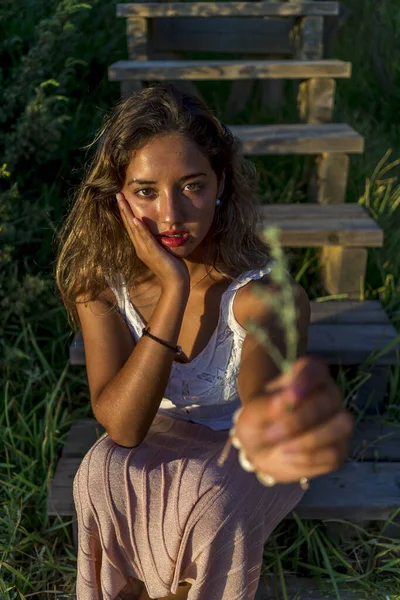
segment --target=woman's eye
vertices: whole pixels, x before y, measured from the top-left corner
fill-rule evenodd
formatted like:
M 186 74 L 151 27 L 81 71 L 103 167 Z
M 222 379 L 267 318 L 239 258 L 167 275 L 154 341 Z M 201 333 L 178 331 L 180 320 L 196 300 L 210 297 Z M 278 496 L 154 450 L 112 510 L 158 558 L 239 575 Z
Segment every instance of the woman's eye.
M 185 187 L 192 186 L 197 186 L 195 187 L 200 188 L 200 183 L 196 182 L 192 183 L 190 183 L 185 186 Z M 194 191 L 195 188 L 193 188 L 188 191 Z
M 137 191 L 136 189 L 135 194 L 142 198 L 151 198 L 154 191 L 152 188 L 143 188 L 138 190 Z M 201 189 L 201 184 L 198 182 L 194 182 L 192 183 L 186 184 L 185 188 L 189 188 L 188 191 L 194 191 L 198 189 Z
M 147 198 L 151 196 L 151 192 L 154 191 L 150 188 L 145 188 L 143 189 L 138 190 L 134 193 L 139 195 L 142 192 L 150 192 L 150 194 L 144 194 L 140 196 L 146 198 Z

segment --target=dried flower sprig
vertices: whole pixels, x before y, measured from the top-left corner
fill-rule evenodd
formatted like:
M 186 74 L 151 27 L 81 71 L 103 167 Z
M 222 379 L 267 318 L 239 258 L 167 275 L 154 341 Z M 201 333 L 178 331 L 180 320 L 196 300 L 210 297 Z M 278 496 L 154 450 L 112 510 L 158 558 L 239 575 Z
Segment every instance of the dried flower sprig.
M 252 333 L 267 350 L 270 356 L 282 373 L 288 371 L 297 358 L 298 337 L 296 323 L 296 308 L 293 289 L 290 278 L 286 257 L 280 244 L 280 230 L 276 227 L 268 227 L 263 231 L 263 236 L 270 245 L 271 255 L 273 264 L 270 272 L 271 280 L 280 287 L 281 293 L 278 297 L 267 293 L 262 286 L 255 286 L 254 292 L 273 308 L 278 316 L 285 335 L 286 357 L 282 356 L 281 352 L 274 346 L 267 330 L 252 322 L 246 323 L 248 332 Z M 228 457 L 235 431 L 235 423 L 234 423 L 227 441 L 217 462 L 218 466 L 222 466 Z M 292 412 L 295 408 L 293 404 L 287 404 L 285 408 L 287 412 Z
M 252 322 L 248 323 L 248 329 L 266 348 L 277 366 L 282 372 L 286 372 L 291 366 L 296 359 L 297 353 L 298 338 L 296 324 L 296 310 L 293 287 L 290 280 L 290 275 L 288 270 L 287 259 L 283 252 L 279 241 L 280 237 L 280 230 L 275 227 L 268 227 L 264 233 L 264 237 L 270 245 L 273 264 L 270 274 L 272 281 L 280 286 L 281 293 L 279 297 L 268 294 L 262 286 L 255 286 L 254 290 L 257 295 L 262 298 L 274 309 L 280 320 L 285 336 L 285 341 L 287 357 L 283 357 L 277 348 L 273 346 L 269 337 L 268 332 Z

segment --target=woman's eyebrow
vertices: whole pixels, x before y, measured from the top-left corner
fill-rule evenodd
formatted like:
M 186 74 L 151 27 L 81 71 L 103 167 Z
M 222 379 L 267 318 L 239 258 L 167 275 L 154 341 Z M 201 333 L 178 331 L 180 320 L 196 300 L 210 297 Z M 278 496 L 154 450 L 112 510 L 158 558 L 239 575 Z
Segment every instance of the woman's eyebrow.
M 127 183 L 128 187 L 129 186 L 134 183 L 142 185 L 151 184 L 155 184 L 158 182 L 154 181 L 142 180 L 135 178 L 134 178 Z M 203 172 L 197 172 L 199 173 L 194 173 L 182 176 L 179 181 L 183 181 L 196 177 L 203 176 L 207 176 L 207 174 Z

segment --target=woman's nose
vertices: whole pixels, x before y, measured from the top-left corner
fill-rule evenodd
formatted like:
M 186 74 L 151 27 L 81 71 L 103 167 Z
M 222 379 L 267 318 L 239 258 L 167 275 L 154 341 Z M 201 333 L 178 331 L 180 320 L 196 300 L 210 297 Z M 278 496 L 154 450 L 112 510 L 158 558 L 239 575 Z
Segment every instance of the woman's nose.
M 180 192 L 172 191 L 173 190 L 162 193 L 160 196 L 160 204 L 159 217 L 161 222 L 169 223 L 171 224 L 176 223 L 180 223 L 183 221 L 182 208 L 182 204 L 180 196 Z

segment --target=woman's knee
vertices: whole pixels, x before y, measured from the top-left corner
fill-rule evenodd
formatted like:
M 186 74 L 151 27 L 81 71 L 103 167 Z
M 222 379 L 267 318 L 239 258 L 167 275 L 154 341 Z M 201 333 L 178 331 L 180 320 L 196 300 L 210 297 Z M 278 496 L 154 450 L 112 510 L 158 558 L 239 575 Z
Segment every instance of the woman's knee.
M 99 438 L 83 458 L 81 463 L 74 477 L 73 484 L 73 492 L 74 500 L 77 510 L 79 504 L 83 507 L 87 506 L 93 502 L 100 493 L 101 496 L 105 483 L 105 475 L 110 445 L 113 443 L 107 435 L 106 437 Z

